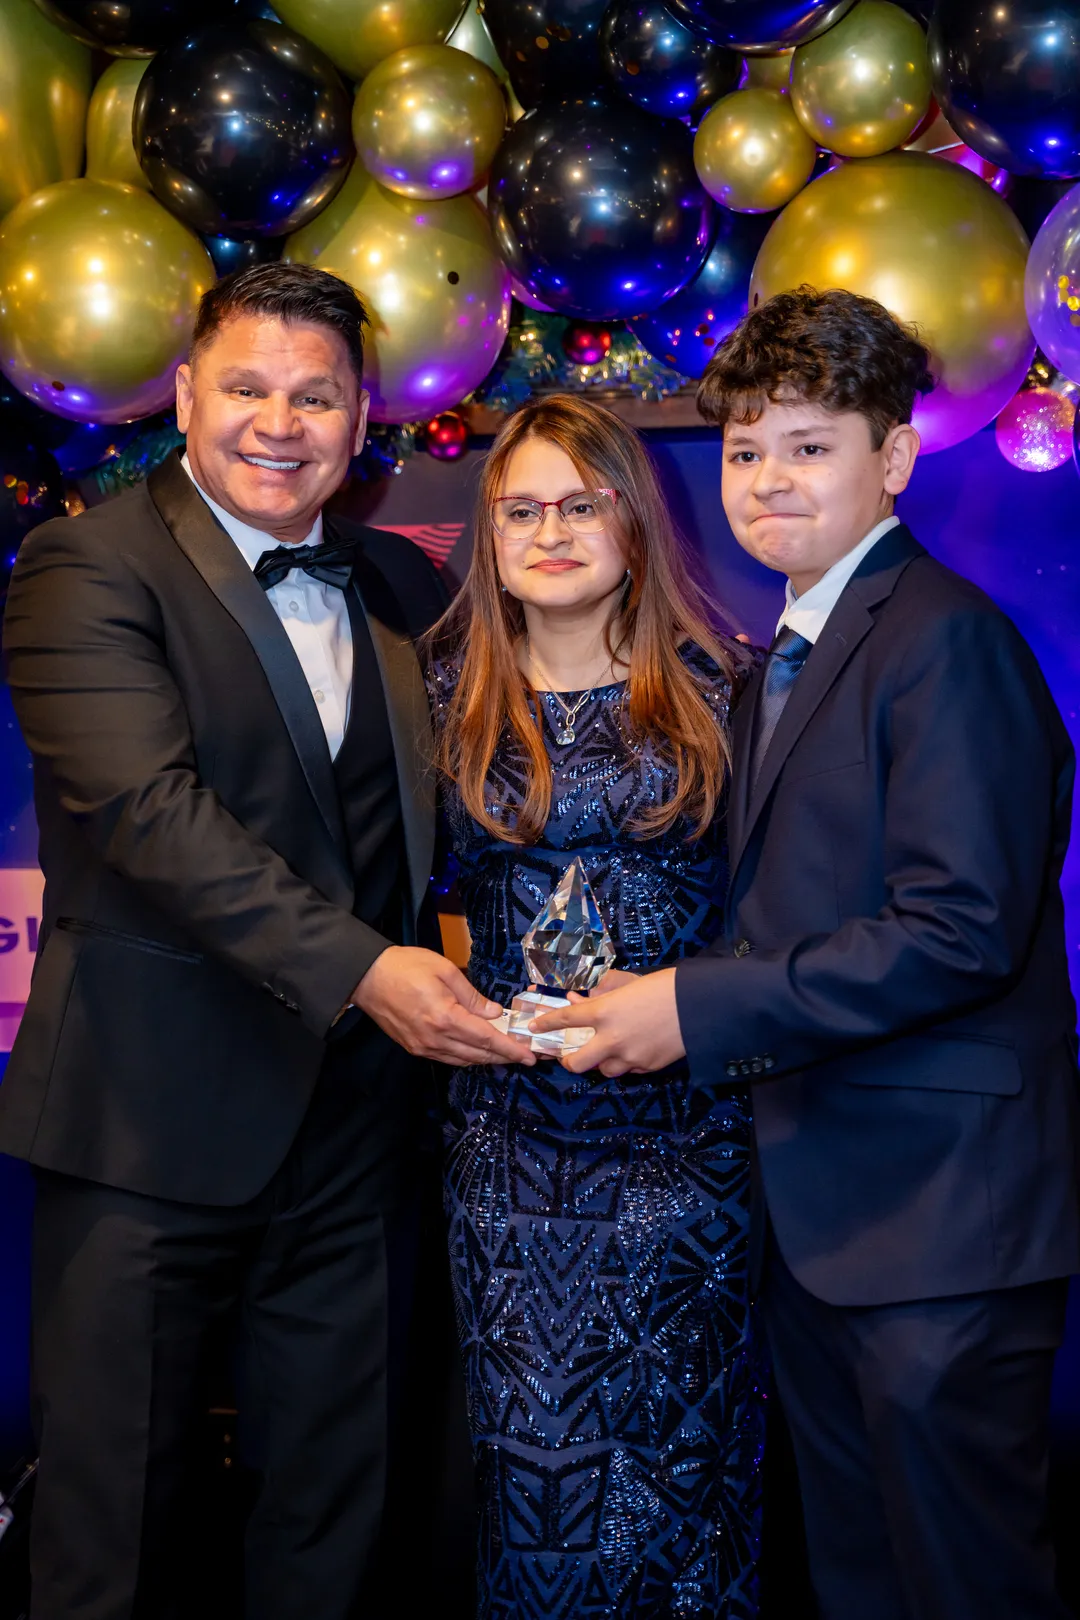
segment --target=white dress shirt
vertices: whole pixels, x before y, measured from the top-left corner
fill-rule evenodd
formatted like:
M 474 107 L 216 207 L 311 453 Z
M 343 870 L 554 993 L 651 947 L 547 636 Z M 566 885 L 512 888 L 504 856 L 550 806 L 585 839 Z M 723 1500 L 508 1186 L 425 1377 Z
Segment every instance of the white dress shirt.
M 819 639 L 826 622 L 848 582 L 876 542 L 901 522 L 897 516 L 890 516 L 872 529 L 862 542 L 833 565 L 816 584 L 799 597 L 789 579 L 786 586 L 786 606 L 777 624 L 777 633 L 787 626 L 813 644 Z
M 293 647 L 316 704 L 331 755 L 334 759 L 340 749 L 348 720 L 353 670 L 353 654 L 351 625 L 344 592 L 333 585 L 322 583 L 299 569 L 291 569 L 282 581 L 265 592 Z M 274 550 L 280 543 L 271 534 L 252 527 L 230 514 L 209 497 L 196 480 L 185 453 L 181 463 L 197 490 L 253 571 L 263 553 Z M 318 544 L 322 542 L 323 525 L 321 512 L 302 544 Z

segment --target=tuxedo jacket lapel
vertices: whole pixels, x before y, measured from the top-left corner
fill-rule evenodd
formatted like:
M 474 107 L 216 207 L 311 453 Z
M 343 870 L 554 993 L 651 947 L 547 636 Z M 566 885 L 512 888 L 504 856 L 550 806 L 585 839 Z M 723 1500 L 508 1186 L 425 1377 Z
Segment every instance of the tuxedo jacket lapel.
M 746 820 L 750 761 L 754 712 L 764 672 L 764 664 L 760 663 L 754 671 L 738 699 L 731 723 L 732 765 L 727 817 L 729 854 L 732 860 L 743 845 L 743 831 Z
M 248 639 L 261 664 L 315 802 L 329 834 L 346 865 L 351 891 L 351 860 L 332 763 L 319 715 L 289 638 L 239 550 L 217 522 L 175 456 L 171 456 L 148 479 L 148 493 L 177 544 Z
M 404 840 L 414 920 L 428 890 L 434 855 L 435 819 L 435 781 L 432 766 L 433 744 L 429 708 L 418 658 L 411 638 L 402 622 L 398 605 L 381 572 L 358 551 L 354 565 L 351 591 L 366 620 L 380 673 L 397 768 Z M 353 691 L 353 702 L 363 701 L 363 695 Z
M 743 813 L 738 814 L 730 845 L 732 880 L 781 770 L 810 720 L 874 623 L 873 608 L 890 595 L 905 567 L 924 550 L 902 524 L 878 541 L 842 593 L 795 682 L 764 757 L 756 782 L 751 786 L 748 781 L 752 718 L 761 676 L 749 687 L 737 714 L 743 728 L 737 735 L 738 765 L 732 798 L 741 805 L 739 789 L 747 795 Z

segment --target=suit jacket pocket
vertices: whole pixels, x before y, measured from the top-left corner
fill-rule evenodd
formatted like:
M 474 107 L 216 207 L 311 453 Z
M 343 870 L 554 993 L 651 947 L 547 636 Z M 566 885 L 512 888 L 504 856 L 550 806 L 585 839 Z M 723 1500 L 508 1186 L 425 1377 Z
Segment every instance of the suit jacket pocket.
M 1013 1046 L 1001 1042 L 968 1038 L 911 1036 L 834 1061 L 828 1065 L 830 1077 L 855 1085 L 966 1092 L 1009 1096 L 1018 1094 L 1024 1085 L 1020 1061 Z
M 105 925 L 64 916 L 57 918 L 55 926 L 58 930 L 79 936 L 103 939 L 122 946 L 193 965 L 200 964 L 204 959 L 201 953 L 193 952 L 142 936 L 138 936 Z

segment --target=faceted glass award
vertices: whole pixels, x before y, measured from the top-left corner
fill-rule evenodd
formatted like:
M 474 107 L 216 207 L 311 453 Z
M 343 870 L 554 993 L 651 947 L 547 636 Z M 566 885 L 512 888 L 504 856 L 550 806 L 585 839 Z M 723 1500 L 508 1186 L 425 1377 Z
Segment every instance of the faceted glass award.
M 529 1030 L 528 1023 L 546 1009 L 567 1006 L 566 994 L 544 995 L 543 989 L 584 993 L 595 986 L 614 962 L 615 952 L 581 863 L 575 859 L 564 873 L 552 895 L 523 938 L 522 951 L 530 980 L 536 988 L 516 996 L 506 1017 L 508 1033 L 530 1041 L 532 1051 L 552 1055 L 584 1045 L 595 1031 L 583 1028 L 538 1035 Z

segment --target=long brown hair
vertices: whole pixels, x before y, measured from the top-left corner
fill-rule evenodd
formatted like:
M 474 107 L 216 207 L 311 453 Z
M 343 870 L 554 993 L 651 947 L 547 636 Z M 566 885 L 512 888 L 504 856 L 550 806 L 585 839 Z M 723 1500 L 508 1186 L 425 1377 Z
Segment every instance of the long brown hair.
M 611 646 L 612 624 L 607 629 L 608 651 L 622 653 L 629 666 L 626 712 L 631 737 L 649 740 L 678 770 L 673 796 L 640 815 L 634 831 L 651 838 L 686 820 L 691 838 L 701 837 L 714 818 L 729 764 L 729 747 L 700 685 L 679 651 L 688 641 L 699 645 L 731 680 L 735 662 L 713 624 L 710 603 L 691 576 L 649 458 L 637 434 L 606 408 L 575 396 L 554 394 L 527 403 L 502 423 L 486 461 L 478 494 L 472 563 L 460 594 L 426 638 L 428 651 L 461 651 L 464 662 L 437 741 L 437 766 L 454 781 L 471 816 L 502 840 L 525 845 L 536 842 L 551 812 L 551 768 L 542 737 L 536 694 L 518 667 L 515 646 L 526 629 L 522 603 L 500 587 L 492 513 L 511 455 L 527 438 L 541 438 L 566 452 L 588 487 L 614 487 L 619 493 L 616 522 L 630 577 L 618 611 L 619 647 Z M 525 794 L 511 824 L 493 815 L 484 792 L 495 749 L 508 730 L 520 747 L 525 767 Z

